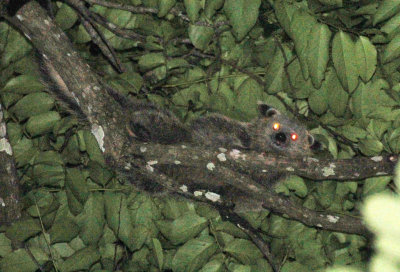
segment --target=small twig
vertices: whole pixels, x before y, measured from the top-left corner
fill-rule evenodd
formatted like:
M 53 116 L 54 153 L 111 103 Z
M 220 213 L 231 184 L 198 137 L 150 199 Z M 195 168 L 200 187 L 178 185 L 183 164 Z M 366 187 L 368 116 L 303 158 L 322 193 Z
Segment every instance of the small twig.
M 99 47 L 101 51 L 105 56 L 118 71 L 118 72 L 123 73 L 124 69 L 122 65 L 113 48 L 100 30 L 96 26 L 92 21 L 90 14 L 91 13 L 84 5 L 81 1 L 77 0 L 66 0 L 67 3 L 77 10 L 81 22 L 84 27 L 88 33 L 91 37 L 93 42 Z
M 108 21 L 102 16 L 94 12 L 90 14 L 91 18 L 97 23 L 101 25 L 118 36 L 124 38 L 133 40 L 138 41 L 141 43 L 145 43 L 146 39 L 146 37 L 133 31 L 129 29 L 123 29 L 116 25 Z

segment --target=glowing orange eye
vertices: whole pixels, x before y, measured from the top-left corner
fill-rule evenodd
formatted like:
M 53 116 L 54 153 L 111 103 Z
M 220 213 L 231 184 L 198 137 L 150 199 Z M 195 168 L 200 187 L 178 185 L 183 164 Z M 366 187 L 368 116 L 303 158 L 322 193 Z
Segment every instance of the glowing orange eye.
M 298 135 L 296 133 L 292 133 L 291 136 L 290 136 L 293 141 L 296 141 L 298 139 Z
M 273 130 L 277 130 L 276 131 L 280 129 L 280 124 L 278 123 L 274 123 L 273 126 Z

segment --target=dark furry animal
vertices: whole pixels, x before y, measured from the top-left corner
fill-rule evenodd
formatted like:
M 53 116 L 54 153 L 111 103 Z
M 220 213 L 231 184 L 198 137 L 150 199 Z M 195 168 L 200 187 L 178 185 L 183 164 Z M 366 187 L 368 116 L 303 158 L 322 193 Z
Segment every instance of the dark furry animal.
M 170 144 L 182 142 L 190 142 L 197 145 L 205 146 L 254 150 L 262 152 L 271 152 L 294 157 L 310 155 L 313 149 L 318 148 L 318 143 L 303 125 L 293 120 L 282 114 L 277 110 L 264 103 L 259 103 L 258 108 L 259 116 L 251 122 L 240 122 L 219 114 L 213 114 L 199 118 L 193 121 L 190 126 L 186 126 L 180 122 L 172 113 L 153 104 L 145 103 L 139 103 L 133 108 L 132 118 L 130 122 L 130 130 L 133 136 L 142 141 L 156 142 L 164 144 Z

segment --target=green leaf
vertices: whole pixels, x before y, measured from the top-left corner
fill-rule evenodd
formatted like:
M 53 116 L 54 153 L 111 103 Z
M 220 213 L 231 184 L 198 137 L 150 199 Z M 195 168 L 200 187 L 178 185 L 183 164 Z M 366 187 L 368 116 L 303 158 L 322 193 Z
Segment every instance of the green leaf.
M 103 235 L 105 220 L 104 201 L 102 193 L 95 192 L 90 195 L 84 206 L 83 212 L 79 215 L 78 224 L 80 228 L 80 233 L 79 235 L 86 245 L 97 245 L 98 242 Z
M 100 260 L 100 255 L 97 248 L 95 247 L 86 247 L 76 252 L 71 256 L 68 258 L 61 264 L 60 269 L 61 272 L 69 272 L 81 270 L 87 270 L 95 263 Z
M 350 141 L 357 142 L 361 139 L 365 138 L 367 136 L 367 132 L 363 129 L 359 128 L 355 126 L 347 125 L 343 126 L 338 128 L 340 129 L 338 129 L 344 137 L 350 140 Z
M 42 135 L 44 134 L 52 131 L 54 126 L 61 118 L 58 112 L 54 111 L 49 111 L 44 113 L 30 117 L 27 122 L 25 128 L 28 133 L 33 137 L 34 136 Z
M 388 140 L 387 140 L 389 144 L 391 150 L 395 153 L 396 153 L 400 152 L 400 128 L 397 128 L 389 133 L 388 134 Z
M 168 13 L 171 9 L 176 4 L 176 0 L 161 0 L 163 1 L 159 1 L 158 12 L 157 16 L 159 17 L 163 17 L 168 14 Z
M 393 99 L 386 94 L 385 89 L 390 88 L 387 82 L 381 79 L 379 79 L 372 82 L 365 84 L 362 81 L 352 96 L 352 102 L 351 106 L 352 111 L 356 118 L 366 118 L 379 110 L 382 110 L 383 108 L 392 107 L 397 104 Z
M 317 188 L 317 200 L 322 207 L 326 208 L 330 207 L 334 199 L 336 191 L 336 182 L 334 181 L 322 181 Z
M 137 250 L 133 236 L 134 231 L 132 226 L 131 217 L 127 205 L 127 201 L 125 195 L 121 193 L 107 192 L 104 195 L 105 206 L 106 218 L 108 226 L 112 229 L 115 235 L 132 251 Z
M 308 51 L 309 37 L 312 29 L 317 23 L 316 19 L 312 16 L 305 10 L 299 7 L 293 14 L 292 20 L 290 26 L 290 33 L 295 45 L 296 52 L 299 58 L 300 64 L 302 69 L 302 73 L 305 80 L 309 78 L 308 60 L 308 56 L 309 52 Z
M 317 0 L 320 2 L 325 5 L 336 7 L 342 7 L 343 5 L 343 0 Z
M 361 36 L 357 39 L 355 46 L 355 51 L 356 55 L 355 58 L 358 64 L 358 71 L 361 78 L 364 82 L 369 81 L 375 72 L 377 64 L 377 51 L 374 45 L 370 41 L 367 37 Z
M 388 21 L 381 27 L 381 31 L 386 33 L 387 34 L 389 39 L 391 40 L 396 35 L 400 33 L 400 13 L 398 13 L 392 18 Z
M 214 29 L 210 27 L 204 26 L 200 26 L 191 24 L 188 29 L 189 38 L 195 47 L 201 50 L 205 50 L 212 39 L 214 34 Z
M 369 178 L 365 179 L 363 186 L 362 196 L 365 198 L 371 195 L 383 192 L 387 187 L 387 186 L 391 181 L 391 177 L 389 176 L 385 176 L 381 177 L 377 177 Z
M 292 271 L 301 272 L 308 272 L 310 271 L 308 267 L 298 262 L 285 262 L 285 263 L 282 267 L 280 271 L 283 272 L 294 272 Z
M 223 6 L 224 2 L 224 0 L 206 0 L 204 10 L 205 15 L 209 18 L 211 18 L 215 13 L 218 10 Z
M 32 140 L 23 137 L 17 144 L 13 146 L 13 149 L 14 157 L 18 167 L 26 166 L 29 162 L 30 164 L 34 158 L 39 152 L 36 148 L 33 147 L 33 145 Z
M 98 163 L 94 161 L 89 161 L 88 165 L 89 175 L 92 180 L 96 183 L 104 187 L 106 186 L 106 185 L 111 179 L 114 175 L 111 171 Z
M 302 178 L 297 176 L 291 175 L 290 177 L 285 179 L 284 182 L 285 186 L 290 190 L 295 192 L 296 195 L 303 198 L 303 197 L 307 196 L 308 192 L 308 189 L 303 179 Z
M 6 237 L 5 233 L 0 233 L 0 257 L 3 257 L 11 252 L 12 252 L 11 241 Z
M 67 196 L 68 197 L 73 197 L 82 204 L 84 204 L 88 198 L 89 196 L 89 189 L 87 184 L 85 178 L 82 173 L 78 168 L 67 168 L 66 171 L 66 184 L 65 184 L 67 192 L 71 192 L 71 195 Z
M 15 61 L 19 60 L 26 55 L 31 51 L 32 47 L 28 40 L 18 31 L 13 28 L 9 28 L 7 35 L 7 42 L 2 50 L 1 59 L 1 67 L 6 67 L 11 63 Z
M 382 60 L 384 64 L 385 63 L 392 61 L 400 56 L 400 34 L 397 34 L 386 46 L 383 52 Z
M 155 238 L 153 238 L 152 241 L 152 245 L 154 256 L 156 260 L 158 267 L 160 270 L 161 272 L 163 269 L 163 264 L 164 256 L 161 244 L 159 240 Z
M 263 89 L 255 80 L 251 78 L 247 78 L 238 88 L 236 91 L 237 95 L 237 109 L 244 120 L 249 120 L 257 116 L 257 105 L 256 107 L 258 101 L 263 101 L 264 96 Z
M 301 10 L 297 7 L 291 2 L 283 0 L 276 0 L 274 4 L 274 11 L 279 23 L 286 32 L 290 37 L 294 37 L 290 34 L 291 32 L 291 22 L 294 14 L 297 10 Z
M 352 93 L 358 84 L 358 64 L 356 61 L 356 57 L 355 45 L 350 36 L 350 35 L 340 30 L 333 38 L 332 47 L 332 58 L 336 72 L 341 83 L 344 89 L 350 93 Z
M 7 228 L 6 233 L 6 237 L 15 242 L 22 242 L 31 237 L 37 234 L 42 230 L 40 226 L 39 222 L 40 221 L 29 218 L 28 219 L 24 219 L 17 221 Z
M 26 272 L 35 272 L 39 269 L 38 264 L 42 266 L 46 263 L 49 259 L 45 252 L 41 249 L 36 247 L 29 247 L 29 253 L 24 249 L 18 249 L 7 255 L 2 259 L 0 261 L 0 271 Z
M 247 34 L 255 24 L 257 20 L 259 12 L 259 7 L 261 3 L 261 0 L 254 0 L 250 1 L 244 0 L 225 0 L 224 10 L 228 18 L 231 25 L 232 25 L 233 33 L 238 41 L 242 40 Z
M 348 106 L 349 94 L 345 91 L 340 83 L 336 73 L 332 68 L 328 68 L 325 81 L 323 83 L 321 88 L 327 91 L 327 102 L 330 110 L 336 117 L 340 117 L 344 115 Z
M 195 0 L 184 0 L 184 3 L 187 14 L 192 23 L 196 22 L 198 20 L 199 16 L 200 9 L 202 8 L 203 1 Z
M 311 110 L 315 113 L 319 115 L 323 114 L 328 108 L 328 99 L 327 94 L 328 96 L 326 89 L 322 89 L 322 88 L 319 90 L 317 90 L 312 93 L 308 98 L 308 102 Z
M 217 245 L 214 239 L 210 236 L 206 236 L 196 239 L 190 240 L 178 249 L 172 261 L 172 271 L 178 271 L 193 272 L 199 270 L 215 252 L 217 249 Z
M 107 9 L 107 10 L 104 15 L 105 19 L 110 22 L 122 28 L 124 28 L 128 23 L 133 15 L 130 11 L 123 10 L 119 9 Z
M 235 239 L 227 245 L 225 246 L 224 251 L 231 255 L 239 261 L 244 264 L 256 264 L 257 259 L 262 258 L 263 256 L 259 249 L 253 243 L 248 240 L 242 239 Z
M 102 127 L 98 127 L 92 126 L 92 130 L 90 131 L 84 130 L 83 133 L 84 142 L 86 147 L 86 152 L 88 153 L 90 160 L 96 162 L 102 166 L 105 167 L 105 161 L 103 155 L 102 150 L 100 149 L 99 142 L 103 141 L 104 133 L 102 129 Z M 104 148 L 102 145 L 101 148 Z
M 55 20 L 56 24 L 63 30 L 66 30 L 71 28 L 76 22 L 78 20 L 78 16 L 75 10 L 68 5 L 64 3 L 63 3 L 56 13 Z
M 184 214 L 180 217 L 172 221 L 167 221 L 163 220 L 155 222 L 159 230 L 171 243 L 175 245 L 183 243 L 193 238 L 198 234 L 205 228 L 208 226 L 208 222 L 205 218 L 201 217 L 196 214 L 192 212 L 187 212 L 189 213 Z
M 146 54 L 140 57 L 138 61 L 139 66 L 142 71 L 146 71 L 154 68 L 159 66 L 163 64 L 165 64 L 165 58 L 163 54 L 164 53 L 148 53 L 150 54 Z
M 285 59 L 283 58 L 282 51 L 278 49 L 274 55 L 272 60 L 270 64 L 267 69 L 265 83 L 265 87 L 266 91 L 270 94 L 274 94 L 280 92 L 284 87 L 287 81 L 284 67 L 285 63 Z M 286 46 L 282 46 L 284 51 L 287 59 L 290 59 L 292 56 L 292 54 Z
M 69 242 L 79 234 L 79 228 L 72 218 L 66 215 L 66 213 L 59 210 L 56 219 L 55 219 L 51 228 L 48 232 L 50 235 L 51 241 L 52 243 Z
M 383 149 L 383 145 L 380 141 L 376 139 L 371 137 L 367 137 L 366 139 L 361 139 L 359 143 L 359 147 L 361 152 L 365 155 L 368 156 L 372 156 L 377 155 L 381 153 Z
M 223 261 L 215 259 L 214 259 L 204 265 L 199 272 L 223 272 L 224 270 L 224 265 Z
M 373 16 L 373 24 L 374 26 L 380 22 L 381 22 L 391 17 L 400 11 L 400 2 L 396 0 L 383 0 L 380 4 L 377 11 L 376 12 Z
M 329 44 L 331 36 L 331 32 L 328 27 L 324 24 L 315 24 L 312 28 L 310 33 L 308 36 L 308 48 L 307 63 L 312 82 L 316 89 L 320 87 L 324 78 L 325 72 L 329 58 Z
M 2 88 L 2 92 L 10 92 L 18 94 L 28 94 L 36 92 L 42 91 L 46 88 L 45 87 L 37 78 L 31 75 L 19 75 L 21 76 L 14 77 L 7 82 L 6 85 Z

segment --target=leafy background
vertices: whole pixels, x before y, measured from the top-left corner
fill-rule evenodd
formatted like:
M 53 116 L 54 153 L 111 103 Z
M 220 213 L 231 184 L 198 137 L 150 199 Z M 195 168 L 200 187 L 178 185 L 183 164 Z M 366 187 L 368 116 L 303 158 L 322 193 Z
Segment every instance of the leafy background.
M 391 0 L 376 1 L 368 0 L 251 1 L 241 0 L 124 0 L 125 4 L 148 8 L 143 13 L 92 5 L 89 11 L 101 15 L 121 30 L 135 35 L 136 39 L 126 39 L 99 25 L 100 30 L 115 50 L 126 71 L 120 74 L 107 62 L 78 19 L 76 12 L 65 3 L 55 2 L 55 20 L 68 35 L 81 54 L 102 77 L 123 94 L 138 99 L 147 99 L 169 108 L 185 122 L 208 112 L 217 112 L 241 120 L 250 120 L 256 115 L 255 104 L 260 99 L 291 116 L 293 111 L 303 118 L 333 158 L 350 158 L 357 154 L 375 156 L 383 152 L 400 153 L 400 2 Z M 64 105 L 46 92 L 48 88 L 40 83 L 33 50 L 28 41 L 5 22 L 0 21 L 1 72 L 1 101 L 6 110 L 7 127 L 24 193 L 23 219 L 8 227 L 0 227 L 0 271 L 35 271 L 40 267 L 45 271 L 199 271 L 272 271 L 256 247 L 238 227 L 223 220 L 215 210 L 203 204 L 165 196 L 154 197 L 137 191 L 106 167 L 95 138 Z M 293 176 L 279 184 L 276 190 L 309 209 L 333 211 L 357 216 L 366 197 L 375 196 L 366 205 L 365 214 L 368 224 L 377 235 L 375 256 L 372 260 L 371 271 L 399 271 L 400 245 L 399 221 L 400 201 L 390 177 L 371 178 L 358 182 L 312 181 Z M 371 250 L 367 247 L 371 241 L 359 236 L 318 230 L 264 211 L 242 215 L 256 228 L 261 230 L 283 271 L 315 271 L 330 266 L 347 265 L 349 271 L 366 271 Z M 21 241 L 26 248 L 13 249 Z M 344 271 L 340 267 L 329 271 Z

